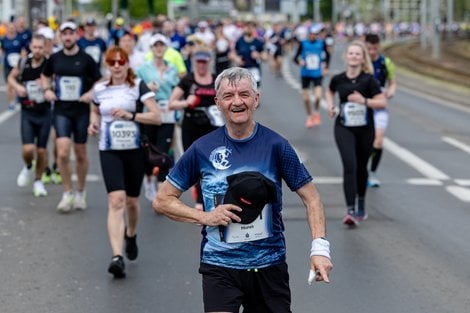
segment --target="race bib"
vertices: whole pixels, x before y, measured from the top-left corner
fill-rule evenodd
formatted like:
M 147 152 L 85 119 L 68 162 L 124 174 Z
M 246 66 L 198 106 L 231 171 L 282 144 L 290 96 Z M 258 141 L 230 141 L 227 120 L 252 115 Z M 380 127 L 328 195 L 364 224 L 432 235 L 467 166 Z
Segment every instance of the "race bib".
M 59 92 L 58 96 L 59 100 L 64 101 L 77 101 L 80 99 L 82 87 L 82 83 L 81 78 L 77 77 L 69 76 L 63 76 L 59 78 Z
M 356 103 L 352 102 L 347 102 L 343 104 L 342 111 L 342 125 L 349 127 L 354 127 L 363 126 L 367 125 L 367 107 L 363 104 Z
M 36 103 L 41 103 L 45 102 L 44 93 L 42 89 L 36 81 L 26 81 L 25 83 L 25 87 L 27 91 L 28 99 L 35 102 Z
M 255 79 L 256 82 L 260 82 L 261 78 L 261 76 L 259 68 L 255 67 L 251 67 L 253 68 L 248 68 L 248 69 Z
M 222 114 L 216 105 L 212 105 L 207 108 L 207 114 L 211 123 L 212 126 L 220 127 L 224 125 L 225 123 L 224 118 Z
M 249 224 L 232 223 L 225 227 L 224 238 L 227 243 L 236 243 L 253 241 L 262 239 L 267 238 L 272 236 L 272 230 L 270 226 L 270 221 L 268 224 L 268 219 L 270 219 L 272 215 L 272 209 L 270 204 L 267 204 L 263 209 L 260 215 L 256 219 L 255 221 Z
M 308 54 L 306 57 L 306 68 L 309 70 L 315 70 L 319 69 L 320 61 L 318 55 L 314 54 Z
M 98 62 L 99 64 L 101 54 L 101 50 L 99 46 L 94 45 L 92 46 L 88 46 L 85 48 L 85 52 L 91 56 L 97 64 Z
M 165 124 L 174 124 L 176 121 L 175 115 L 175 111 L 169 109 L 169 104 L 168 100 L 158 100 L 158 103 L 161 114 L 162 123 Z
M 137 123 L 133 121 L 116 120 L 106 124 L 105 139 L 106 146 L 106 150 L 127 150 L 140 148 L 140 134 L 139 127 Z
M 7 59 L 8 65 L 11 67 L 16 67 L 21 57 L 20 53 L 11 53 L 7 55 Z

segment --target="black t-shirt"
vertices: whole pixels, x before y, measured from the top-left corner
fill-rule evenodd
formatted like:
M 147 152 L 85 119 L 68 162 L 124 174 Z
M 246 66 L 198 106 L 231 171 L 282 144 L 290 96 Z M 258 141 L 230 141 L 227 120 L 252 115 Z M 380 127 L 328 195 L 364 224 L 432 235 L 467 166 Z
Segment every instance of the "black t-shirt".
M 198 107 L 208 107 L 215 104 L 215 99 L 216 94 L 215 85 L 215 75 L 213 75 L 212 83 L 205 85 L 200 84 L 195 80 L 194 73 L 190 73 L 183 77 L 178 85 L 184 92 L 184 98 L 186 98 L 190 95 L 195 95 L 200 97 L 201 101 Z M 193 109 L 185 108 L 185 111 L 190 110 L 190 111 Z
M 344 72 L 334 76 L 331 80 L 329 88 L 332 92 L 338 92 L 339 96 L 340 104 L 340 110 L 342 111 L 345 103 L 348 102 L 347 97 L 355 91 L 359 92 L 360 94 L 369 99 L 374 97 L 376 95 L 381 93 L 380 86 L 376 80 L 373 75 L 362 72 L 356 77 L 351 79 L 346 76 L 346 72 Z M 368 107 L 367 112 L 368 125 L 373 124 L 373 110 Z M 341 113 L 336 121 L 340 123 Z
M 28 93 L 28 97 L 19 97 L 20 102 L 23 110 L 33 111 L 38 112 L 44 112 L 50 110 L 50 103 L 44 100 L 43 90 L 39 86 L 38 81 L 47 61 L 45 60 L 38 66 L 34 68 L 32 66 L 32 58 L 28 57 L 27 59 L 22 59 L 18 64 L 19 69 L 20 73 L 18 80 L 26 88 Z
M 101 77 L 98 67 L 92 57 L 81 49 L 74 55 L 66 55 L 62 50 L 52 55 L 47 61 L 42 74 L 48 77 L 54 76 L 55 89 L 58 99 L 55 103 L 55 112 L 67 115 L 83 114 L 89 112 L 89 103 L 78 102 L 78 98 L 92 88 L 94 83 Z

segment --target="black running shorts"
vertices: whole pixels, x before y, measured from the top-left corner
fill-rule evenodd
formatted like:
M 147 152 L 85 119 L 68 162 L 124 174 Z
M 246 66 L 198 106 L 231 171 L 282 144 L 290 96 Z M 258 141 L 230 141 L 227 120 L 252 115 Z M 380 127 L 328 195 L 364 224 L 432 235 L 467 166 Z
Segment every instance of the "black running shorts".
M 241 305 L 244 309 L 243 313 L 291 313 L 291 297 L 289 283 L 288 267 L 286 263 L 281 264 L 259 269 L 244 270 L 227 268 L 201 263 L 199 272 L 203 277 L 203 294 L 204 308 L 205 312 L 239 312 Z
M 310 86 L 312 83 L 314 87 L 317 87 L 322 85 L 322 77 L 310 77 L 302 76 L 301 79 L 302 89 L 306 89 L 310 88 Z

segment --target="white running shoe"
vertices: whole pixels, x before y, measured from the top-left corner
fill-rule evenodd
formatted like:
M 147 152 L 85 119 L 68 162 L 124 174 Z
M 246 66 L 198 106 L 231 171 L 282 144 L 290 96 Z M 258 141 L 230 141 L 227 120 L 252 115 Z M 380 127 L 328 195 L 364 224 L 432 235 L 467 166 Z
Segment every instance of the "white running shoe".
M 157 192 L 156 191 L 156 177 L 152 175 L 149 181 L 145 176 L 144 179 L 143 183 L 144 189 L 144 193 L 145 197 L 148 201 L 152 202 L 156 196 Z
M 17 185 L 20 187 L 25 187 L 29 185 L 30 185 L 34 178 L 34 166 L 30 166 L 32 167 L 29 169 L 25 166 L 24 166 L 19 174 L 17 178 Z
M 73 209 L 74 203 L 74 194 L 73 196 L 72 192 L 64 192 L 62 198 L 57 207 L 57 211 L 61 213 L 67 213 L 71 210 Z
M 86 199 L 86 191 L 80 192 L 77 191 L 74 197 L 73 208 L 77 210 L 84 210 L 87 208 Z
M 33 185 L 33 195 L 36 197 L 47 196 L 48 194 L 44 186 L 44 182 L 43 184 L 42 180 L 36 180 Z
M 370 174 L 368 180 L 368 187 L 372 187 L 376 188 L 381 186 L 381 182 L 380 181 L 375 174 Z

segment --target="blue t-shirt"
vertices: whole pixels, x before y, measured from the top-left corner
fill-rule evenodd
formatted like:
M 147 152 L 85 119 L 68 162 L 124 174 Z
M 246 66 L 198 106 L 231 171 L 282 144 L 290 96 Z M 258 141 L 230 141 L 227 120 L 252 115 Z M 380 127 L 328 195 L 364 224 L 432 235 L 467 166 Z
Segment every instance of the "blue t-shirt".
M 260 54 L 264 49 L 264 45 L 259 39 L 255 38 L 250 42 L 245 41 L 243 36 L 236 42 L 235 49 L 237 54 L 241 57 L 244 63 L 241 67 L 247 68 L 251 68 L 255 67 L 260 68 L 260 65 L 257 60 L 252 58 L 250 54 L 254 51 L 258 51 Z
M 181 52 L 181 50 L 186 44 L 186 38 L 177 33 L 176 33 L 170 38 L 171 44 L 171 46 L 178 51 Z
M 318 39 L 313 41 L 307 40 L 301 41 L 301 52 L 300 56 L 305 62 L 305 66 L 302 67 L 301 72 L 301 77 L 311 77 L 315 78 L 322 77 L 322 64 L 325 60 L 325 53 L 324 55 L 325 46 L 324 41 Z
M 83 37 L 79 39 L 77 43 L 79 47 L 92 57 L 97 64 L 101 64 L 101 62 L 103 54 L 106 50 L 106 44 L 104 40 L 100 38 L 95 38 L 94 40 L 90 40 L 84 37 Z
M 205 211 L 212 211 L 215 207 L 215 199 L 223 198 L 228 187 L 226 176 L 246 171 L 257 171 L 275 183 L 277 192 L 277 201 L 267 205 L 264 212 L 264 226 L 269 234 L 267 238 L 251 241 L 231 243 L 223 241 L 220 234 L 226 231 L 225 227 L 204 226 L 202 232 L 203 238 L 201 248 L 201 262 L 223 267 L 240 269 L 261 268 L 285 262 L 286 247 L 283 234 L 284 226 L 281 215 L 282 205 L 282 178 L 293 192 L 310 182 L 312 178 L 288 141 L 273 131 L 257 123 L 253 133 L 249 138 L 242 140 L 235 140 L 229 136 L 224 126 L 200 138 L 186 151 L 167 177 L 168 182 L 180 190 L 184 192 L 197 182 L 201 183 Z M 224 200 L 217 200 L 219 205 Z
M 1 47 L 3 51 L 4 55 L 4 67 L 8 70 L 16 66 L 18 62 L 21 57 L 21 52 L 24 45 L 21 35 L 18 34 L 15 38 L 11 39 L 6 36 L 1 39 Z

